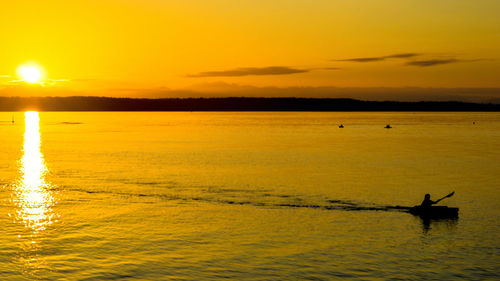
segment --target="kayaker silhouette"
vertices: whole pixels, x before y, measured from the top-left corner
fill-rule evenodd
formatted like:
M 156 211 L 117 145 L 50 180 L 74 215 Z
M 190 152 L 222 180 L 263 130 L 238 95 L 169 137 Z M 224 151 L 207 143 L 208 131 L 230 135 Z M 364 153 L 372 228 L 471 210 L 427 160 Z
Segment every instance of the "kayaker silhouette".
M 438 201 L 432 201 L 430 198 L 430 194 L 425 194 L 424 200 L 422 201 L 421 206 L 428 207 L 433 205 L 434 204 L 438 203 L 439 199 Z
M 446 198 L 450 197 L 455 193 L 453 192 L 442 198 L 437 200 L 438 201 L 433 201 L 429 198 L 431 198 L 430 194 L 425 194 L 424 200 L 422 201 L 421 206 L 425 207 L 429 207 L 435 204 L 436 204 L 442 200 Z
M 425 194 L 425 197 L 421 204 L 413 207 L 409 208 L 408 212 L 413 215 L 419 216 L 423 219 L 425 225 L 425 220 L 434 219 L 454 219 L 458 218 L 458 213 L 459 209 L 455 207 L 439 206 L 432 206 L 435 204 L 446 198 L 453 196 L 455 192 L 451 192 L 451 193 L 435 201 L 431 200 L 430 194 Z

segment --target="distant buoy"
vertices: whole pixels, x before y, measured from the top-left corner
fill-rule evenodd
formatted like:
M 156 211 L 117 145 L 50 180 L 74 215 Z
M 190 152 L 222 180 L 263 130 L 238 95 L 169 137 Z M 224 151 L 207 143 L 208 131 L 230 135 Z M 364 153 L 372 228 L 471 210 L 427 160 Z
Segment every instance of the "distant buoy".
M 343 124 L 341 124 L 340 123 L 339 128 L 344 128 Z
M 384 128 L 388 129 L 392 128 L 388 123 Z

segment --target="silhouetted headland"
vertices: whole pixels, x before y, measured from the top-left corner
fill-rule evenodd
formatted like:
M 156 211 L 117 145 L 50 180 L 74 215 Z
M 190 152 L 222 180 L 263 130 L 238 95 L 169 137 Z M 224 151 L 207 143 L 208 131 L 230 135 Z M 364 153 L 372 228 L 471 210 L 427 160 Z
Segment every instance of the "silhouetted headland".
M 0 97 L 0 111 L 24 111 L 28 110 L 47 111 L 500 111 L 500 104 L 485 104 L 451 101 L 447 102 L 435 101 L 407 102 L 389 101 L 363 101 L 354 99 L 332 98 L 255 98 L 244 97 L 222 98 L 182 98 L 148 99 L 100 97 L 84 97 L 77 96 L 73 97 Z

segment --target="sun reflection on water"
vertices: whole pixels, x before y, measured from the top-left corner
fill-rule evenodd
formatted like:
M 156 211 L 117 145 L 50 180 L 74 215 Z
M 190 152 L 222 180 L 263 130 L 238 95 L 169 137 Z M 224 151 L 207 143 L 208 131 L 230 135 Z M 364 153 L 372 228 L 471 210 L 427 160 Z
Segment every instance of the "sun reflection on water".
M 15 218 L 19 222 L 23 223 L 26 227 L 32 229 L 35 233 L 45 230 L 47 226 L 54 222 L 54 214 L 52 207 L 55 202 L 50 190 L 50 184 L 46 182 L 46 176 L 47 170 L 42 152 L 40 151 L 41 142 L 39 126 L 39 117 L 38 112 L 25 112 L 25 128 L 23 152 L 21 163 L 20 172 L 22 176 L 15 186 L 15 196 L 14 201 L 17 208 Z

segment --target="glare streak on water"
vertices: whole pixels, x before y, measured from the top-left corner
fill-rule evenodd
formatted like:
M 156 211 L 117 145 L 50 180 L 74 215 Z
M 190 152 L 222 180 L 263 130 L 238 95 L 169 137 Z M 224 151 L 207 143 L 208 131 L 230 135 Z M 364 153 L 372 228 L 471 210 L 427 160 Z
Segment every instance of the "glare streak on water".
M 47 225 L 51 224 L 54 215 L 52 209 L 53 199 L 50 190 L 50 185 L 45 182 L 45 175 L 47 171 L 42 154 L 40 150 L 40 143 L 39 120 L 38 112 L 25 112 L 25 129 L 23 151 L 23 156 L 21 160 L 21 169 L 22 176 L 14 186 L 13 201 L 17 207 L 15 219 L 21 222 L 27 227 L 31 228 L 36 233 L 45 229 Z
M 440 280 L 482 280 L 499 278 L 500 230 L 498 174 L 500 155 L 500 113 L 216 113 L 25 113 L 25 123 L 0 125 L 0 133 L 4 137 L 0 152 L 4 156 L 0 162 L 0 275 L 3 280 L 121 280 L 207 280 L 222 279 L 251 280 L 411 279 Z M 406 207 L 420 203 L 425 193 L 432 193 L 433 200 L 452 191 L 457 193 L 442 204 L 460 207 L 459 219 L 424 221 L 407 213 Z M 10 120 L 12 113 L 0 113 L 0 120 Z M 382 128 L 389 123 L 393 128 L 389 130 Z M 22 120 L 20 112 L 15 120 Z

